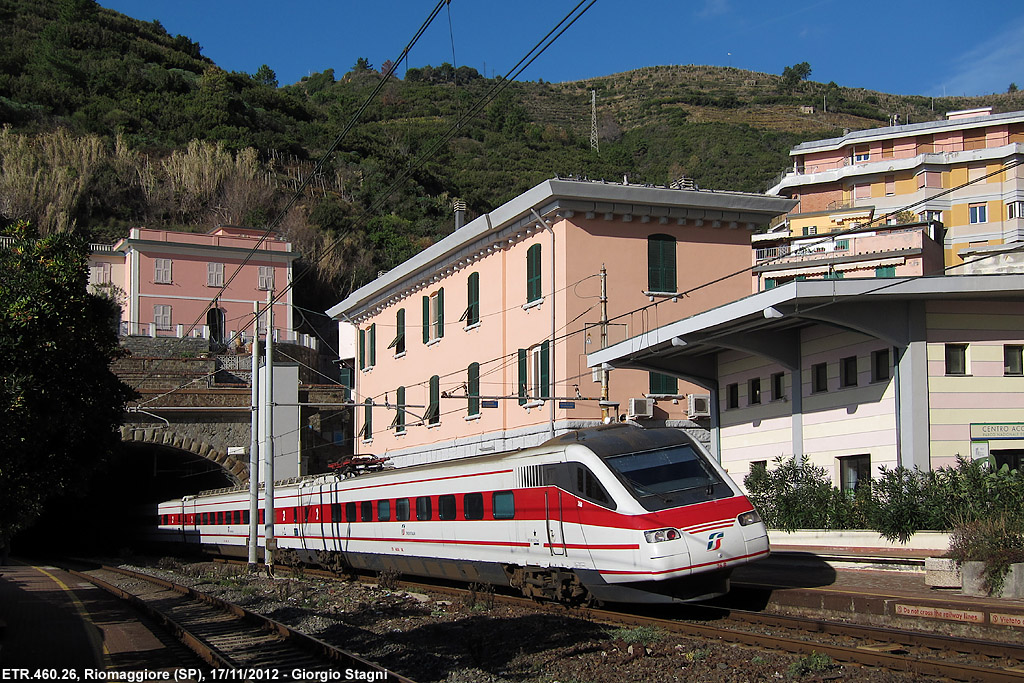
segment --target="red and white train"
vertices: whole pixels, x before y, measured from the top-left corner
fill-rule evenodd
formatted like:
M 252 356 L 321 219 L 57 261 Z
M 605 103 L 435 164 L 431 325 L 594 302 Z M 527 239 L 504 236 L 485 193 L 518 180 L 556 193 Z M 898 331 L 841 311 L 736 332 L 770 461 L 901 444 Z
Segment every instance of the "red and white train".
M 769 556 L 767 530 L 753 506 L 710 455 L 686 433 L 672 428 L 648 429 L 618 424 L 571 432 L 533 448 L 400 468 L 349 478 L 321 475 L 275 486 L 276 561 L 298 562 L 338 569 L 345 567 L 513 586 L 528 596 L 570 602 L 652 602 L 705 600 L 729 591 L 729 575 L 736 566 Z M 159 504 L 159 533 L 162 539 L 201 545 L 219 553 L 245 556 L 248 533 L 248 492 L 239 489 L 192 496 Z

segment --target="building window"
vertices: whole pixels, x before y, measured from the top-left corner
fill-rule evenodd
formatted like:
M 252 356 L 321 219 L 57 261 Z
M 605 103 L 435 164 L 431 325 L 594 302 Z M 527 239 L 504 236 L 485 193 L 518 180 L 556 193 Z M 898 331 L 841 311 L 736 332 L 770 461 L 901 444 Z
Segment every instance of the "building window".
M 869 199 L 871 196 L 871 185 L 868 183 L 863 183 L 861 184 L 856 184 L 853 191 L 854 195 L 854 199 Z
M 811 366 L 812 380 L 812 393 L 820 393 L 828 391 L 828 384 L 827 363 L 818 363 Z
M 535 244 L 528 249 L 527 254 L 527 266 L 526 289 L 527 295 L 526 299 L 528 303 L 541 299 L 542 295 L 541 254 L 541 245 Z
M 153 306 L 154 314 L 154 321 L 155 325 L 158 330 L 168 330 L 172 329 L 172 307 L 169 305 L 162 305 L 158 304 Z
M 726 388 L 726 409 L 735 409 L 739 407 L 739 387 L 738 383 L 729 383 Z
M 207 275 L 207 286 L 216 287 L 222 287 L 224 284 L 224 264 L 220 263 L 208 262 Z
M 359 330 L 359 362 L 361 370 L 372 368 L 375 364 L 375 344 L 376 332 L 375 323 L 369 326 L 369 328 Z
M 969 204 L 969 222 L 973 224 L 987 223 L 987 204 L 983 203 Z
M 1007 202 L 1007 218 L 1011 220 L 1020 218 L 1024 218 L 1024 201 Z
M 439 381 L 439 375 L 433 375 L 429 381 L 429 401 L 425 418 L 429 426 L 439 424 L 440 420 L 439 402 L 440 398 Z
M 760 378 L 751 378 L 748 382 L 748 404 L 753 405 L 761 403 L 761 382 Z
M 655 372 L 649 372 L 649 394 L 656 395 L 678 395 L 678 378 L 673 376 Z
M 1020 345 L 1004 345 L 1004 375 L 1009 376 L 1020 376 L 1024 375 L 1024 346 Z
M 765 278 L 764 283 L 764 290 L 766 291 L 774 288 L 778 286 L 778 281 L 773 278 Z
M 875 276 L 879 278 L 888 278 L 895 277 L 895 266 L 880 266 L 875 268 Z
M 945 375 L 966 375 L 968 371 L 967 364 L 967 344 L 945 344 Z
M 844 279 L 844 273 L 841 271 L 831 270 L 833 271 L 828 272 L 823 275 L 823 279 L 828 280 L 833 280 Z
M 677 292 L 676 271 L 676 241 L 673 236 L 662 234 L 648 236 L 648 291 L 652 292 L 673 293 Z
M 406 432 L 406 390 L 404 386 L 399 386 L 396 391 L 396 414 L 392 425 L 396 434 L 401 434 Z
M 853 159 L 854 163 L 866 162 L 870 160 L 870 148 L 866 145 L 860 145 L 855 147 L 853 154 Z
M 372 418 L 372 412 L 373 402 L 372 398 L 366 398 L 364 402 L 364 412 L 363 427 L 361 431 L 364 440 L 371 440 L 373 435 Z
M 840 387 L 856 387 L 858 383 L 857 356 L 843 357 L 840 362 Z
M 480 414 L 480 364 L 475 362 L 468 365 L 467 376 L 467 416 L 474 416 Z
M 817 234 L 817 226 L 806 226 L 802 228 L 802 236 L 813 236 Z
M 394 348 L 396 356 L 406 353 L 405 334 L 406 329 L 405 324 L 405 309 L 403 308 L 396 311 L 396 335 L 392 342 L 388 346 L 389 349 Z
M 889 349 L 881 349 L 873 352 L 871 357 L 872 361 L 872 371 L 871 382 L 887 381 L 890 377 L 890 354 Z
M 518 349 L 518 388 L 519 404 L 524 405 L 529 402 L 543 400 L 550 398 L 550 343 L 546 341 L 529 349 Z
M 89 284 L 94 285 L 104 285 L 112 282 L 111 275 L 111 264 L 107 262 L 102 262 L 90 265 L 90 271 Z
M 427 343 L 444 337 L 444 288 L 440 288 L 430 296 L 423 296 L 422 300 L 423 314 L 423 342 Z
M 168 284 L 172 283 L 172 259 L 159 259 L 154 259 L 154 282 L 161 284 Z
M 777 373 L 773 373 L 771 377 L 771 399 L 774 401 L 780 400 L 784 398 L 784 380 L 785 372 L 779 372 Z
M 871 474 L 870 455 L 858 455 L 839 458 L 840 464 L 840 478 L 841 490 L 846 493 L 851 494 L 862 486 L 870 486 Z
M 885 175 L 884 178 L 885 188 L 885 192 L 886 196 L 890 196 L 895 195 L 895 186 L 896 184 L 894 175 Z
M 475 272 L 470 274 L 467 283 L 467 307 L 461 319 L 464 321 L 467 327 L 479 324 L 480 320 L 479 291 L 479 273 Z
M 259 290 L 270 291 L 274 289 L 275 275 L 275 269 L 271 266 L 259 266 L 257 286 Z

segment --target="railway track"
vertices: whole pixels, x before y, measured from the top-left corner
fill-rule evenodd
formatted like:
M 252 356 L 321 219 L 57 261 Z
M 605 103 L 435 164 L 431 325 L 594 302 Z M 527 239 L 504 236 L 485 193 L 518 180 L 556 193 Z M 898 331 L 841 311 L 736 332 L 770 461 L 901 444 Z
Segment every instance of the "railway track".
M 84 571 L 69 569 L 72 574 L 129 602 L 166 628 L 212 668 L 210 679 L 240 681 L 281 680 L 325 680 L 323 672 L 340 672 L 341 680 L 385 681 L 389 683 L 415 683 L 412 680 L 273 620 L 217 598 L 147 574 L 126 569 L 104 566 L 99 569 Z
M 899 629 L 854 624 L 839 621 L 727 609 L 701 607 L 691 612 L 688 618 L 668 618 L 618 611 L 586 608 L 568 609 L 562 605 L 540 604 L 522 597 L 488 593 L 487 598 L 497 604 L 516 606 L 576 618 L 588 622 L 628 627 L 652 627 L 678 636 L 796 655 L 826 655 L 838 663 L 877 668 L 919 676 L 966 681 L 1024 681 L 1024 646 Z M 472 589 L 402 580 L 402 590 L 439 594 L 458 599 L 464 598 Z M 303 568 L 301 574 L 309 577 L 338 578 L 331 572 Z

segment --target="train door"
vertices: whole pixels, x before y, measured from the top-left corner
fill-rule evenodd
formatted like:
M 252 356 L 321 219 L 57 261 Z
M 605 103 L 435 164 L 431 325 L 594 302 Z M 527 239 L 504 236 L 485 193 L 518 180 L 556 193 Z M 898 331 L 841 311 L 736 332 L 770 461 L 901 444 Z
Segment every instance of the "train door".
M 562 491 L 557 487 L 563 477 L 564 463 L 551 465 L 543 465 L 544 489 L 544 512 L 546 531 L 546 545 L 551 556 L 567 556 L 567 550 L 565 540 L 563 498 Z

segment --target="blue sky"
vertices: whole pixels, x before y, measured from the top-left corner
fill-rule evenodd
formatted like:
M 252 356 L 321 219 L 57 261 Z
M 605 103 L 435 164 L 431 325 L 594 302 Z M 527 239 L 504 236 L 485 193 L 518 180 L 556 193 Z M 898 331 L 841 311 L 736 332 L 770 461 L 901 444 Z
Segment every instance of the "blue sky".
M 1005 91 L 1011 82 L 1024 86 L 1024 2 L 1000 0 L 951 1 L 827 0 L 770 3 L 759 0 L 600 0 L 521 76 L 521 80 L 571 81 L 622 72 L 646 66 L 684 64 L 729 66 L 777 74 L 786 66 L 806 61 L 812 66 L 811 80 L 905 95 L 978 95 Z M 170 34 L 184 34 L 202 45 L 202 53 L 225 69 L 253 73 L 264 63 L 274 69 L 282 85 L 331 67 L 340 77 L 362 56 L 375 66 L 397 56 L 435 5 L 431 0 L 379 2 L 330 0 L 99 0 L 99 4 L 142 20 L 158 19 Z M 473 67 L 488 75 L 505 73 L 575 5 L 576 1 L 554 0 L 452 0 L 410 54 L 408 67 L 446 62 Z

